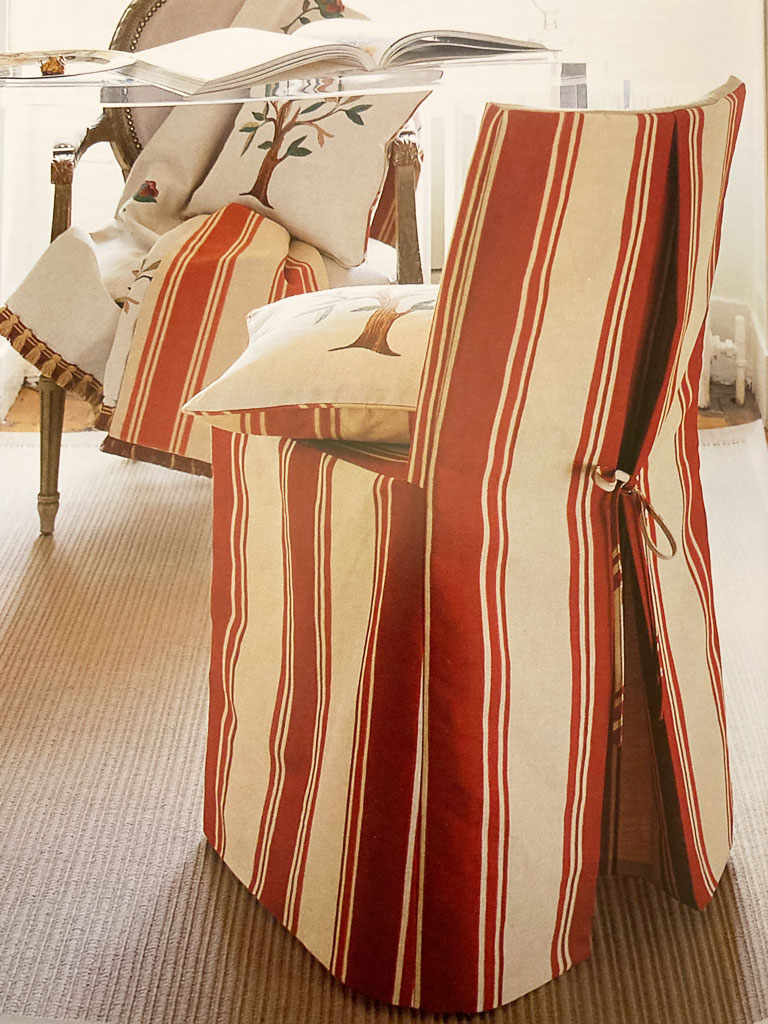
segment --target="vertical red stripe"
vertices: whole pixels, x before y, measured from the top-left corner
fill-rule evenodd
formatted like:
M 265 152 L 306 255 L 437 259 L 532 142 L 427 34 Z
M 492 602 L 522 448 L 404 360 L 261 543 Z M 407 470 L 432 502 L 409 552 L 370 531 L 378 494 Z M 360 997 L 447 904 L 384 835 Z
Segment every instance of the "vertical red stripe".
M 376 588 L 380 596 L 377 629 L 366 658 L 366 672 L 373 677 L 367 764 L 364 776 L 358 780 L 362 788 L 363 819 L 359 836 L 353 904 L 354 910 L 349 923 L 349 951 L 345 982 L 387 1002 L 393 998 L 403 906 L 412 896 L 405 888 L 408 865 L 408 851 L 414 778 L 420 770 L 417 761 L 421 671 L 423 659 L 424 513 L 423 492 L 396 482 L 390 484 L 390 503 L 382 507 L 382 515 L 389 517 L 388 550 Z

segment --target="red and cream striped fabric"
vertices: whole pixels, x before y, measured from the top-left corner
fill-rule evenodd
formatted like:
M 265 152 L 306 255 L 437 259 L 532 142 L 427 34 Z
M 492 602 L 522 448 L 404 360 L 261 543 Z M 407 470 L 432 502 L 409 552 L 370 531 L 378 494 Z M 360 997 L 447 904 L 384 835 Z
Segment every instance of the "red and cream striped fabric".
M 161 263 L 142 302 L 116 407 L 109 428 L 110 437 L 131 446 L 163 452 L 210 464 L 210 432 L 195 418 L 181 412 L 183 403 L 219 376 L 248 347 L 246 316 L 251 309 L 293 295 L 328 286 L 322 257 L 314 247 L 290 238 L 285 229 L 239 204 L 231 204 L 208 217 Z
M 745 90 L 733 80 L 698 106 L 657 112 L 541 112 L 489 105 L 483 120 L 436 308 L 411 450 L 256 437 L 214 429 L 213 649 L 205 814 L 205 834 L 238 877 L 339 979 L 377 999 L 443 1012 L 485 1010 L 516 998 L 588 956 L 597 872 L 629 872 L 652 878 L 695 907 L 709 902 L 729 854 L 731 813 L 722 689 L 696 449 L 694 393 L 726 184 Z

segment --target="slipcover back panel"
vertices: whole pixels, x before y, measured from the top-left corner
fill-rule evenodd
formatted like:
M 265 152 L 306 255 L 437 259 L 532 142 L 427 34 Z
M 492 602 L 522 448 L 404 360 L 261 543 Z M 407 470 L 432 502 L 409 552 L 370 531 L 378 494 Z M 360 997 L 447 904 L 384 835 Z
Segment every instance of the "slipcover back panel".
M 645 874 L 694 907 L 709 902 L 729 854 L 731 813 L 722 687 L 696 445 L 694 397 L 726 183 L 743 101 L 743 86 L 734 80 L 697 106 L 656 112 L 531 111 L 490 105 L 483 119 L 432 324 L 411 451 L 214 433 L 215 522 L 212 691 L 206 791 L 206 835 L 238 876 L 340 980 L 380 1000 L 446 1012 L 484 1010 L 515 999 L 587 956 L 598 871 Z

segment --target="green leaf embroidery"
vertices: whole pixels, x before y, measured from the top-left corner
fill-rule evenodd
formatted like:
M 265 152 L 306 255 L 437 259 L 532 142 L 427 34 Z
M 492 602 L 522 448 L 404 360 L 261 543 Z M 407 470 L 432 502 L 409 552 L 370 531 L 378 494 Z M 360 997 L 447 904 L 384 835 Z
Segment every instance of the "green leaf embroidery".
M 416 304 L 410 307 L 410 311 L 430 310 L 434 309 L 435 303 L 435 299 L 429 299 Z
M 311 150 L 300 145 L 308 136 L 304 135 L 292 142 L 286 151 L 286 156 L 306 156 L 311 154 Z
M 315 321 L 316 325 L 320 323 L 330 315 L 334 308 L 335 304 L 328 306 L 320 312 Z
M 263 121 L 265 116 L 265 113 L 255 112 L 257 111 L 252 111 L 252 115 L 255 120 L 258 121 Z
M 356 124 L 364 127 L 364 122 L 361 116 L 357 111 L 360 108 L 352 108 L 354 109 L 345 110 L 343 111 L 348 118 L 350 120 Z
M 307 107 L 302 109 L 300 113 L 303 115 L 317 110 L 325 104 L 326 100 L 321 100 L 311 104 Z
M 274 140 L 266 141 L 261 143 L 258 148 L 263 150 L 267 150 L 271 148 Z
M 255 134 L 263 125 L 263 118 L 261 123 L 250 122 L 243 125 L 239 130 L 241 133 L 245 133 L 247 136 L 240 154 L 241 156 L 247 152 L 255 138 Z

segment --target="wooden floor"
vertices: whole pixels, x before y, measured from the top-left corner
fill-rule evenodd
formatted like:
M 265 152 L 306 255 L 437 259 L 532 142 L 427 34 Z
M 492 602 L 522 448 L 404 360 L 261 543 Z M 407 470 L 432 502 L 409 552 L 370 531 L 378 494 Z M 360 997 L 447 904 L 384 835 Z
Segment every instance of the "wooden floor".
M 39 400 L 36 388 L 24 386 L 21 390 L 6 418 L 0 425 L 0 431 L 35 432 L 39 430 Z M 65 404 L 64 431 L 82 431 L 92 428 L 95 416 L 94 406 L 84 400 L 68 394 Z
M 752 391 L 747 390 L 744 404 L 740 405 L 735 401 L 733 385 L 728 385 L 712 382 L 710 388 L 710 408 L 703 410 L 699 409 L 699 429 L 730 426 L 750 422 L 761 417 Z
M 712 382 L 710 392 L 711 404 L 708 409 L 699 411 L 699 428 L 704 429 L 734 425 L 752 421 L 761 417 L 752 392 L 747 390 L 744 406 L 735 402 L 733 386 Z M 4 422 L 0 424 L 0 431 L 36 432 L 39 428 L 39 403 L 36 389 L 24 386 Z M 64 426 L 64 431 L 79 431 L 92 429 L 95 415 L 93 406 L 83 400 L 68 394 L 66 400 Z

